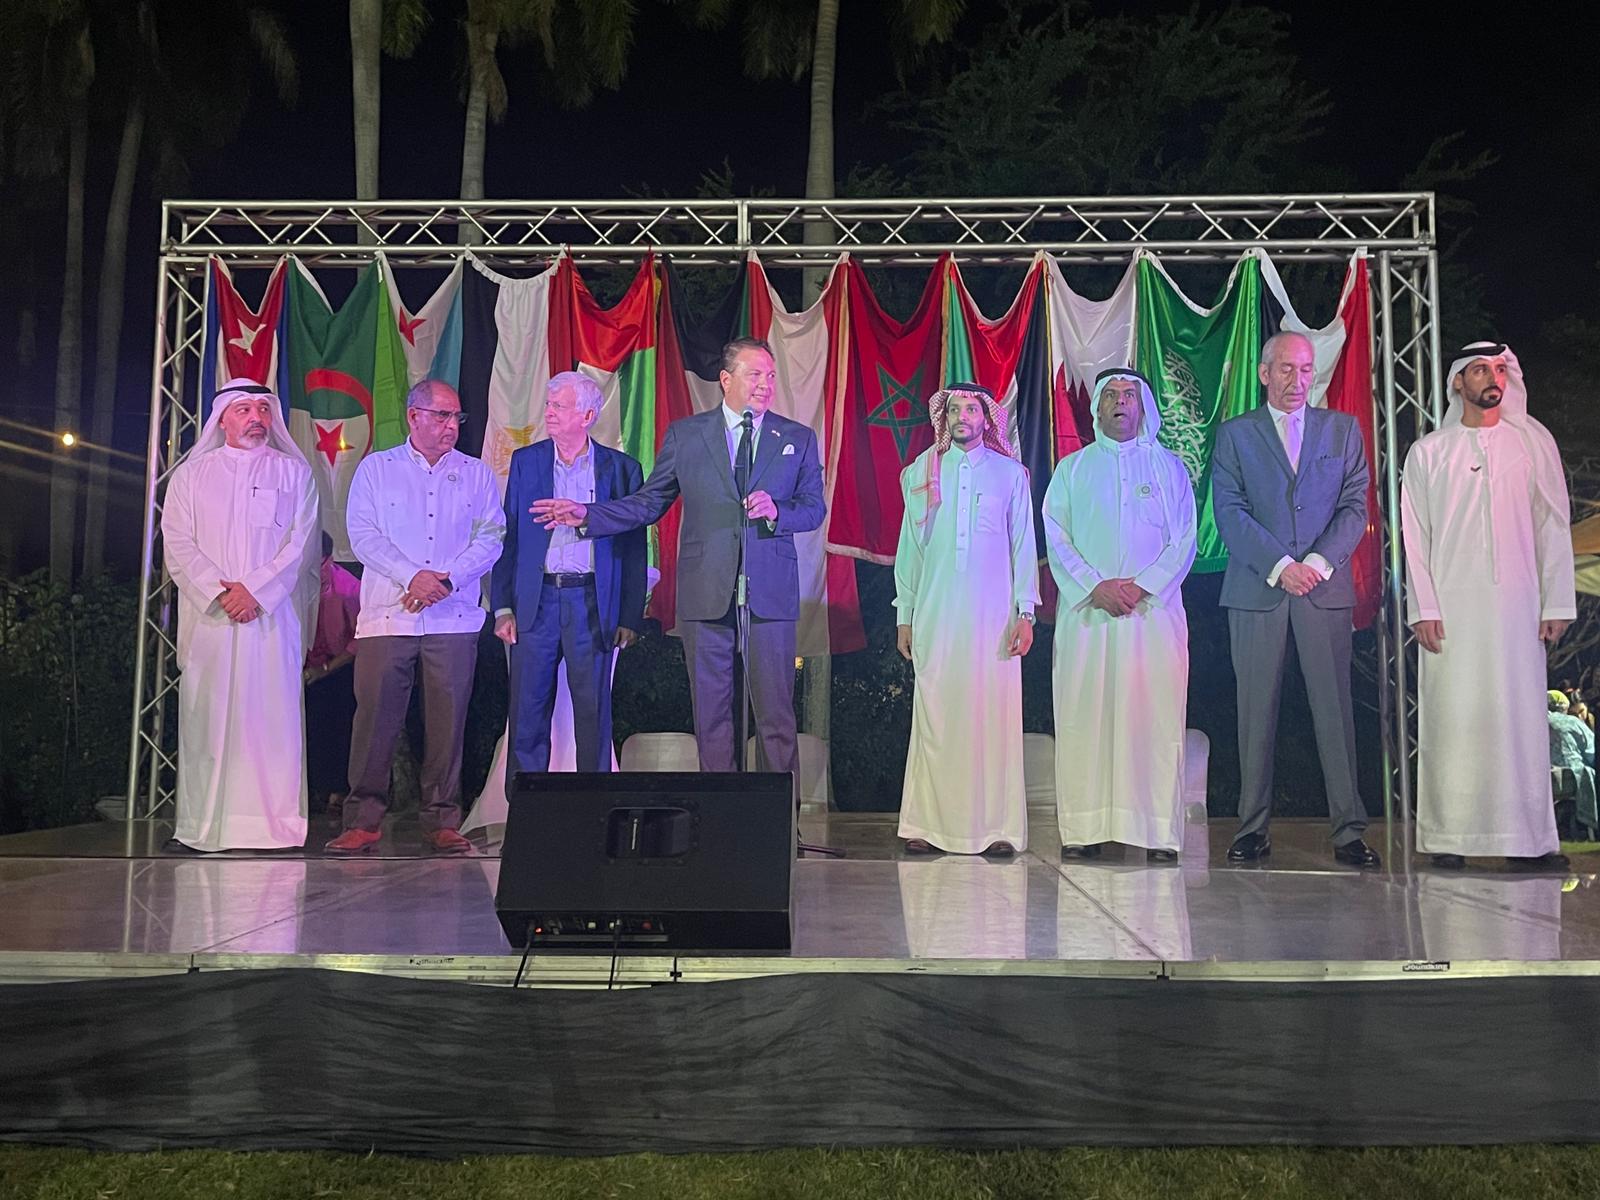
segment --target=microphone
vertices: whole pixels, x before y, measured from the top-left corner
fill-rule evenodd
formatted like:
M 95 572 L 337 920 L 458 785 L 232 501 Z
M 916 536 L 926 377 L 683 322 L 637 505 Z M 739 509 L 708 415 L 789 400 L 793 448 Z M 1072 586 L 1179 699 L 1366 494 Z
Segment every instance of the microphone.
M 754 409 L 746 406 L 741 415 L 741 428 L 748 429 L 752 427 L 755 416 Z

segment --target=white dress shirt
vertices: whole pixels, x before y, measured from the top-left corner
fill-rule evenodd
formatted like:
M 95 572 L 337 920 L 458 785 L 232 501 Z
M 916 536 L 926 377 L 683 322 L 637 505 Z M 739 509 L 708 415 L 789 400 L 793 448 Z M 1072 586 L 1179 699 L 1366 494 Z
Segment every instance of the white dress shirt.
M 1273 406 L 1268 406 L 1278 436 L 1292 469 L 1298 474 L 1299 459 L 1303 446 L 1306 415 L 1306 405 L 1290 413 Z M 1319 573 L 1325 582 L 1333 575 L 1333 567 L 1320 553 L 1310 552 L 1301 562 Z M 1275 565 L 1266 580 L 1268 587 L 1277 586 L 1283 569 L 1295 560 L 1285 554 Z
M 741 426 L 742 414 L 734 410 L 724 402 L 720 408 L 726 424 L 730 466 L 736 468 L 738 447 L 742 432 Z M 751 449 L 751 461 L 753 466 L 755 459 L 755 451 L 759 443 L 764 415 L 753 415 L 753 425 Z
M 432 465 L 408 441 L 398 447 L 370 454 L 358 466 L 349 491 L 346 517 L 351 546 L 364 566 L 356 638 L 476 632 L 486 616 L 481 604 L 481 582 L 500 555 L 505 529 L 504 515 L 492 473 L 485 462 L 451 449 Z M 418 570 L 448 571 L 452 592 L 437 603 L 413 614 L 400 601 Z

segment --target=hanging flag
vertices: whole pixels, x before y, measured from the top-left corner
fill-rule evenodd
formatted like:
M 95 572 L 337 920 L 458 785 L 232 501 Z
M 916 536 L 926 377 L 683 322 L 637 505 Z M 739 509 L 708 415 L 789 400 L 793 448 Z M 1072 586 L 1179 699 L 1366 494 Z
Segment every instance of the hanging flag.
M 948 255 L 939 258 L 911 317 L 902 323 L 885 313 L 873 295 L 863 266 L 851 258 L 835 271 L 843 293 L 830 324 L 842 341 L 839 372 L 829 380 L 829 408 L 835 415 L 834 437 L 837 447 L 827 529 L 827 549 L 882 564 L 893 562 L 903 512 L 900 471 L 932 443 L 932 429 L 926 405 L 929 397 L 940 388 L 943 363 L 944 271 Z
M 1366 250 L 1359 250 L 1353 255 L 1344 278 L 1334 320 L 1321 328 L 1310 327 L 1295 311 L 1277 269 L 1262 250 L 1254 250 L 1261 269 L 1263 288 L 1263 336 L 1282 331 L 1302 333 L 1313 343 L 1316 376 L 1308 403 L 1353 415 L 1360 430 L 1369 471 L 1367 530 L 1348 564 L 1357 598 L 1352 622 L 1357 629 L 1368 627 L 1378 613 L 1382 597 L 1380 512 L 1378 507 L 1372 372 L 1373 353 L 1370 285 Z
M 286 340 L 285 282 L 288 260 L 282 257 L 271 269 L 259 307 L 251 307 L 239 293 L 228 265 L 215 256 L 208 260 L 200 377 L 201 421 L 208 419 L 211 402 L 218 388 L 230 379 L 247 378 L 274 388 L 285 406 L 288 402 L 287 357 L 281 353 Z
M 1157 259 L 1142 255 L 1135 263 L 1138 281 L 1137 368 L 1151 381 L 1162 418 L 1160 441 L 1184 461 L 1195 489 L 1198 521 L 1197 553 L 1193 571 L 1200 573 L 1221 571 L 1226 566 L 1227 552 L 1216 526 L 1210 486 L 1210 472 L 1216 425 L 1257 406 L 1260 345 L 1260 269 L 1256 258 L 1245 256 L 1234 266 L 1218 304 L 1208 309 L 1199 307 L 1183 295 Z
M 461 344 L 457 385 L 468 419 L 458 444 L 465 453 L 478 455 L 489 465 L 503 493 L 513 451 L 543 437 L 545 389 L 551 376 L 550 337 L 551 291 L 557 270 L 554 264 L 531 277 L 513 278 L 494 271 L 470 257 L 457 290 Z
M 1051 324 L 1050 351 L 1057 461 L 1094 440 L 1093 415 L 1089 409 L 1094 380 L 1102 370 L 1129 366 L 1133 361 L 1137 273 L 1132 263 L 1110 296 L 1103 300 L 1090 300 L 1076 293 L 1066 282 L 1057 262 L 1048 260 L 1046 282 Z
M 810 428 L 816 437 L 827 494 L 832 491 L 834 430 L 828 398 L 830 378 L 834 375 L 839 341 L 829 315 L 838 311 L 844 291 L 844 259 L 837 260 L 819 298 L 800 313 L 790 313 L 753 253 L 747 271 L 749 306 L 747 332 L 771 345 L 778 381 L 773 410 Z M 866 647 L 853 557 L 827 553 L 827 521 L 819 529 L 795 536 L 800 592 L 800 616 L 796 631 L 798 655 L 811 656 L 845 653 Z
M 395 277 L 385 256 L 379 256 L 387 286 L 389 306 L 396 322 L 407 370 L 408 388 L 426 379 L 434 379 L 458 388 L 462 348 L 462 328 L 460 288 L 465 263 L 459 259 L 427 302 L 413 314 L 403 303 Z
M 405 361 L 379 262 L 362 268 L 351 295 L 336 313 L 316 281 L 298 260 L 289 269 L 287 285 L 290 430 L 310 462 L 318 487 L 324 529 L 333 537 L 336 559 L 353 561 L 345 524 L 346 499 L 354 469 L 367 452 L 400 444 L 407 435 L 403 408 L 406 385 Z

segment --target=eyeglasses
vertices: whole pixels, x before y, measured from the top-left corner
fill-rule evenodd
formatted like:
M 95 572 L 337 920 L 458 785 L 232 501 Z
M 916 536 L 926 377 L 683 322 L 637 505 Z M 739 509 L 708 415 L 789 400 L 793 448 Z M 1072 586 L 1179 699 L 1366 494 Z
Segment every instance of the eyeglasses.
M 416 407 L 410 411 L 429 415 L 437 422 L 442 423 L 448 420 L 459 426 L 467 421 L 469 414 L 460 411 L 448 410 L 439 410 Z

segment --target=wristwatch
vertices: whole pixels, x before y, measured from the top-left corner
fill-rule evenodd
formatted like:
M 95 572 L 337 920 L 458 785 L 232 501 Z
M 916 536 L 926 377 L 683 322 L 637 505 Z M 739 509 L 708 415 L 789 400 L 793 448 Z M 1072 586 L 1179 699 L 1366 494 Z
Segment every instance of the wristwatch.
M 1019 617 L 1032 625 L 1036 624 L 1036 617 L 1035 613 L 1031 611 L 1019 612 Z

